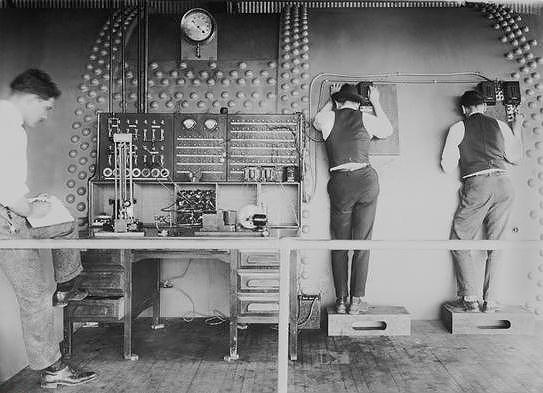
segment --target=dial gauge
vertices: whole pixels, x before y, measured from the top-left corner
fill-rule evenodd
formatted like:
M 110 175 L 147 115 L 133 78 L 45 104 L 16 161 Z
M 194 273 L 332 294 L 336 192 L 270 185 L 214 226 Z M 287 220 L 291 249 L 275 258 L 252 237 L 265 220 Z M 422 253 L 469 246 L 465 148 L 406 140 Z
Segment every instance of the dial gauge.
M 211 40 L 215 34 L 216 24 L 213 17 L 207 10 L 200 8 L 193 8 L 185 13 L 182 18 L 180 23 L 182 32 L 189 41 L 196 44 L 203 44 Z

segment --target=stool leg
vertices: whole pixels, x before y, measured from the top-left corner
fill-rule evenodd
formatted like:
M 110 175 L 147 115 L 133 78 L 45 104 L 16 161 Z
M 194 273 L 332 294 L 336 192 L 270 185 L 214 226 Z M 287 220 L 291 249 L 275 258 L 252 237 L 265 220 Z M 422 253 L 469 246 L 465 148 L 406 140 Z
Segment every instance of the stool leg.
M 155 269 L 156 279 L 154 284 L 153 293 L 153 321 L 151 327 L 154 331 L 155 330 L 161 329 L 165 327 L 163 323 L 160 322 L 160 263 L 161 263 L 159 259 L 157 259 L 152 262 L 155 264 Z
M 72 352 L 73 325 L 70 317 L 71 311 L 71 306 L 66 306 L 63 311 L 63 319 L 64 329 L 63 327 L 64 335 L 64 340 L 61 346 L 63 356 L 67 359 L 71 358 Z

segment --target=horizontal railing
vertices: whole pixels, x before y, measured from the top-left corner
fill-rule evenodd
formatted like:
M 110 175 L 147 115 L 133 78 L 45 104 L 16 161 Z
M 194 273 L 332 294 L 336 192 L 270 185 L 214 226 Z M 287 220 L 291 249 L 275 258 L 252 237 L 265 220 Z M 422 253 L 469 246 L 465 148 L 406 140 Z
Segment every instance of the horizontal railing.
M 359 249 L 381 250 L 385 249 L 456 250 L 469 250 L 473 249 L 484 250 L 529 249 L 543 249 L 543 240 L 522 240 L 514 241 L 492 240 L 341 240 L 319 239 L 285 238 L 280 239 L 270 238 L 133 238 L 97 238 L 95 239 L 20 239 L 0 240 L 0 249 L 12 248 L 23 249 L 56 249 L 60 248 L 79 249 L 150 249 L 154 250 L 199 249 L 267 249 L 300 249 L 325 250 L 340 249 L 344 250 Z

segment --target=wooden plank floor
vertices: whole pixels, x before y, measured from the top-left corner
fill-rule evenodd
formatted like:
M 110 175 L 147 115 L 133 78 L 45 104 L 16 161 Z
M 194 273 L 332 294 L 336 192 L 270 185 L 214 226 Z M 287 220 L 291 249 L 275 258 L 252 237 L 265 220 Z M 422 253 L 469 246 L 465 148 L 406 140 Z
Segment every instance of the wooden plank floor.
M 449 335 L 438 321 L 414 321 L 412 336 L 355 338 L 343 337 L 327 337 L 324 333 L 304 331 L 300 337 L 300 360 L 289 364 L 289 392 L 332 393 L 354 392 L 361 393 L 419 393 L 428 392 L 451 393 L 504 393 L 543 392 L 543 322 L 539 322 L 535 336 L 479 335 Z M 99 379 L 93 383 L 72 388 L 62 387 L 61 392 L 92 393 L 96 392 L 165 393 L 224 393 L 228 392 L 255 393 L 276 392 L 277 331 L 269 325 L 251 325 L 248 330 L 240 331 L 240 360 L 232 363 L 223 362 L 222 356 L 227 353 L 227 326 L 207 327 L 200 320 L 189 323 L 177 319 L 167 320 L 165 330 L 151 331 L 149 319 L 137 319 L 134 330 L 135 351 L 141 358 L 135 362 L 120 360 L 122 332 L 120 326 L 82 329 L 76 333 L 73 364 L 99 372 Z M 1 393 L 25 393 L 44 392 L 39 387 L 39 373 L 27 368 L 0 386 Z

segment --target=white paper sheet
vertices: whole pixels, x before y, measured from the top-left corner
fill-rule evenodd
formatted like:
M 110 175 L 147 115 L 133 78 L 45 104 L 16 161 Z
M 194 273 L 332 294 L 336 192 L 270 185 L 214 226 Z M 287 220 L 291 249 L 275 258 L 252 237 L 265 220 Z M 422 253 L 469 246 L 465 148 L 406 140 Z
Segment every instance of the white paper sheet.
M 65 223 L 74 221 L 73 217 L 69 211 L 56 196 L 48 196 L 48 202 L 51 203 L 51 208 L 47 215 L 43 217 L 39 218 L 31 217 L 27 217 L 28 221 L 33 228 L 36 228 Z

